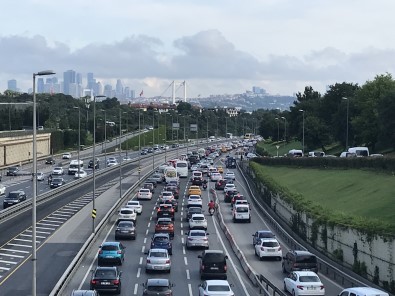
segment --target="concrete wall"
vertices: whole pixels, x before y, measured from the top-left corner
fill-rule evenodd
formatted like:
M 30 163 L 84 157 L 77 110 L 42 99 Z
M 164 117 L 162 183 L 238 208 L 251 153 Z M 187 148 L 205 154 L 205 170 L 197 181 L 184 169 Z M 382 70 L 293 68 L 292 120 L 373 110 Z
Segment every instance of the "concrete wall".
M 24 135 L 22 136 L 8 137 L 0 138 L 0 166 L 8 166 L 14 164 L 18 164 L 32 159 L 32 143 L 33 135 Z M 50 133 L 41 133 L 37 135 L 37 156 L 38 158 L 50 155 Z

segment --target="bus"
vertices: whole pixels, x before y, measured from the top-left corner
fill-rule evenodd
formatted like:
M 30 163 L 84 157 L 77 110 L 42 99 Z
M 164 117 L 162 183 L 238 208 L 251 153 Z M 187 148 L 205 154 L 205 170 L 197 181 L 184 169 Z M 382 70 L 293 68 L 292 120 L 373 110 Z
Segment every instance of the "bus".
M 180 178 L 187 178 L 188 176 L 188 162 L 185 160 L 178 160 L 176 163 L 176 169 L 177 173 Z
M 244 135 L 244 139 L 249 140 L 254 138 L 254 134 L 252 133 L 247 133 Z

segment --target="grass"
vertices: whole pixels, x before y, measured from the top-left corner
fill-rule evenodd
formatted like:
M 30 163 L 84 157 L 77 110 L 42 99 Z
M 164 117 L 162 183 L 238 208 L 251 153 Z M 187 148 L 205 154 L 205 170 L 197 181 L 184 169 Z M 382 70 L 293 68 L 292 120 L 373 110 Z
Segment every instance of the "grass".
M 394 218 L 395 206 L 394 199 L 395 195 L 394 176 L 380 173 L 358 170 L 328 170 L 313 169 L 264 166 L 260 166 L 259 170 L 268 175 L 281 186 L 286 187 L 291 193 L 298 193 L 302 195 L 304 199 L 322 207 L 334 213 L 343 214 L 358 217 L 362 217 L 368 220 L 376 220 L 394 226 L 395 222 Z

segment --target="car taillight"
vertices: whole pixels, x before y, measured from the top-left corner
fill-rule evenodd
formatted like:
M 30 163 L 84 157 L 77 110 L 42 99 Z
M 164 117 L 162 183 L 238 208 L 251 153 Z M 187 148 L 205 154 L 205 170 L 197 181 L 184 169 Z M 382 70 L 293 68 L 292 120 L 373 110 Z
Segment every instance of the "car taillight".
M 99 254 L 102 254 L 104 252 L 101 250 L 99 250 Z
M 305 287 L 301 285 L 297 285 L 296 287 L 301 290 L 305 289 L 303 288 Z
M 97 281 L 95 280 L 91 280 L 91 284 L 95 285 L 96 283 L 97 285 Z
M 204 241 L 208 241 L 208 238 L 203 238 Z
M 113 284 L 117 285 L 121 282 L 117 279 L 113 281 Z
M 227 265 L 224 265 L 224 270 L 227 271 Z
M 147 259 L 146 263 L 147 261 L 147 263 L 151 263 L 150 259 Z
M 320 289 L 323 290 L 324 289 L 324 285 L 320 285 Z
M 170 263 L 170 260 L 166 260 L 166 263 Z
M 118 249 L 117 253 L 120 254 L 123 252 L 119 250 Z

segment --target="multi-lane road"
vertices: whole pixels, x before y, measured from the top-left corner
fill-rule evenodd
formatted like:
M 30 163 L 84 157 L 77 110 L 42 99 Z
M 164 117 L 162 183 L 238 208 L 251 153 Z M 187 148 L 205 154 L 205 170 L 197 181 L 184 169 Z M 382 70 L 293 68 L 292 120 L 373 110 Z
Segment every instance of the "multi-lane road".
M 38 221 L 48 225 L 37 225 L 46 229 L 38 250 L 38 295 L 48 295 L 66 268 L 90 234 L 92 227 L 90 215 L 91 205 L 91 185 L 87 184 L 60 197 L 57 202 L 38 209 Z M 123 242 L 127 246 L 125 264 L 120 268 L 124 271 L 123 280 L 122 295 L 142 295 L 142 282 L 149 277 L 168 277 L 174 284 L 175 295 L 196 295 L 199 283 L 199 260 L 197 256 L 202 251 L 185 249 L 185 239 L 188 226 L 183 218 L 186 214 L 186 201 L 182 193 L 179 200 L 179 211 L 176 215 L 176 235 L 173 241 L 172 274 L 154 274 L 146 275 L 144 271 L 145 260 L 144 251 L 148 249 L 155 222 L 155 199 L 144 203 L 143 214 L 137 218 L 137 240 Z M 6 275 L 0 278 L 0 295 L 30 295 L 31 280 L 31 264 L 29 260 L 29 233 L 25 232 L 31 225 L 30 215 L 27 213 L 19 216 L 18 223 L 0 223 L 2 235 L 0 239 L 0 271 L 4 263 L 3 271 Z M 243 251 L 249 263 L 257 273 L 261 273 L 281 289 L 284 276 L 281 270 L 281 262 L 272 260 L 260 261 L 254 255 L 251 235 L 257 230 L 269 228 L 257 210 L 252 206 L 252 223 L 232 223 L 229 204 L 223 203 L 223 193 L 218 191 L 221 213 L 236 242 Z M 234 286 L 235 295 L 257 295 L 257 291 L 245 275 L 237 259 L 232 252 L 229 244 L 218 225 L 217 219 L 207 214 L 210 249 L 224 249 L 228 254 L 228 279 Z M 95 246 L 86 257 L 62 295 L 69 295 L 72 289 L 89 288 L 90 271 L 96 264 L 97 249 L 101 242 L 114 240 L 114 224 L 117 219 L 114 215 L 99 237 Z M 101 194 L 97 196 L 97 204 L 100 209 L 97 219 L 103 218 L 106 211 L 119 199 L 119 185 L 114 180 L 114 173 L 101 177 L 96 181 L 98 190 Z M 124 165 L 122 187 L 125 191 L 138 181 L 137 173 L 133 172 L 134 164 Z M 342 288 L 320 274 L 320 276 L 326 287 L 327 295 L 337 295 Z M 248 198 L 249 194 L 245 183 L 238 171 L 234 170 L 236 174 L 236 184 L 240 192 Z M 11 241 L 11 233 L 18 239 L 21 233 L 26 236 L 12 247 L 6 245 Z M 30 177 L 22 178 L 12 186 L 29 186 Z M 141 165 L 147 172 L 152 166 L 152 160 L 148 159 Z M 207 204 L 210 194 L 208 190 L 203 193 L 204 204 Z M 187 189 L 187 183 L 184 178 L 181 183 L 181 193 Z M 165 155 L 155 155 L 159 165 Z M 288 247 L 282 244 L 284 255 Z M 13 266 L 13 262 L 18 262 L 17 267 Z M 1 248 L 12 250 L 3 252 Z M 209 189 L 215 183 L 209 183 Z M 55 211 L 55 217 L 65 219 L 53 219 Z M 159 189 L 155 195 L 157 199 Z

